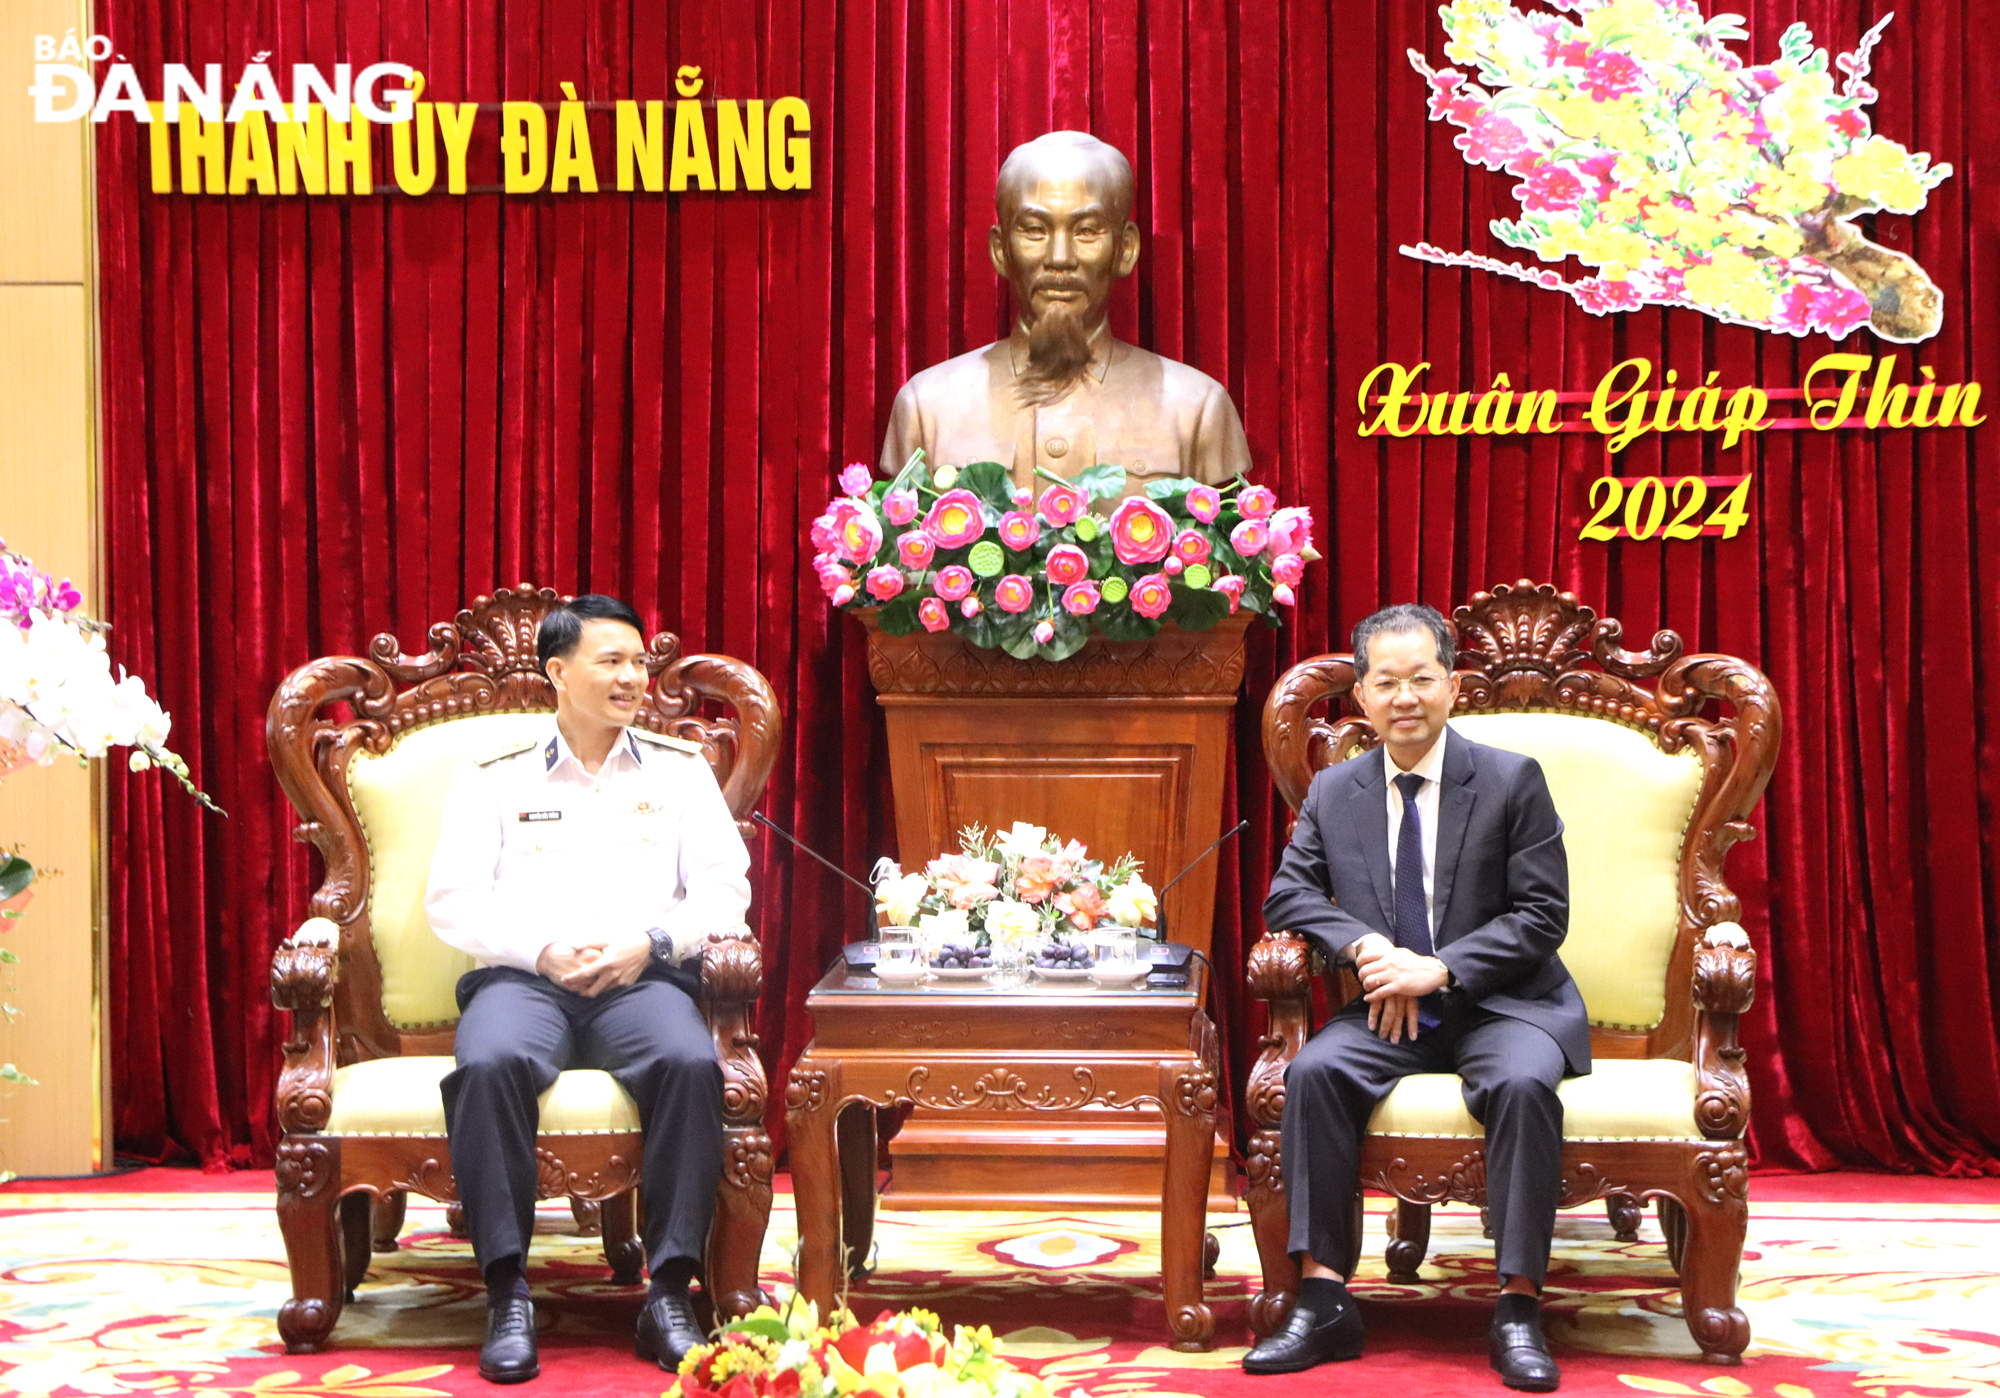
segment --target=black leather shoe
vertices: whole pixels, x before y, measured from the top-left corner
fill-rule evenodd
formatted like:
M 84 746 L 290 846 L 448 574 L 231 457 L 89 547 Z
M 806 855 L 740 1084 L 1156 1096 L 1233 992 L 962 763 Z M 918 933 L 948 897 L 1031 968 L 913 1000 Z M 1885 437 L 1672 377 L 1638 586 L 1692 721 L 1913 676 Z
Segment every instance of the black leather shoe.
M 1560 1372 L 1550 1353 L 1538 1315 L 1531 1319 L 1503 1322 L 1496 1318 L 1489 1333 L 1490 1362 L 1508 1388 L 1537 1393 L 1554 1391 L 1560 1384 Z
M 520 1297 L 489 1304 L 485 1341 L 480 1352 L 479 1371 L 482 1378 L 494 1383 L 518 1383 L 538 1377 L 539 1367 L 533 1304 L 528 1298 Z
M 695 1320 L 686 1291 L 671 1291 L 665 1295 L 648 1300 L 639 1316 L 635 1340 L 635 1353 L 641 1358 L 654 1359 L 661 1369 L 676 1374 L 682 1361 L 690 1350 L 706 1342 L 706 1337 Z
M 1242 1362 L 1245 1372 L 1253 1374 L 1277 1374 L 1298 1372 L 1329 1361 L 1350 1360 L 1361 1356 L 1365 1331 L 1357 1309 L 1350 1298 L 1315 1310 L 1297 1301 L 1282 1326 L 1249 1351 Z

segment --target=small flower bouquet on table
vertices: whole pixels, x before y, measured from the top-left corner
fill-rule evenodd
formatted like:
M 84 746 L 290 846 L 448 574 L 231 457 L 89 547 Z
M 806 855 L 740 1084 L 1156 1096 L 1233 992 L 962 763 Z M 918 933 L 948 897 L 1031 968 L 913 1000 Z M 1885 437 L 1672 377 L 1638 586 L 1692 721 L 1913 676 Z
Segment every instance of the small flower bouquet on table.
M 864 1327 L 843 1309 L 821 1325 L 816 1306 L 791 1296 L 780 1307 L 764 1306 L 723 1327 L 714 1343 L 697 1347 L 681 1363 L 678 1379 L 661 1398 L 835 1398 L 839 1395 L 866 1394 L 881 1398 L 1051 1398 L 1041 1380 L 998 1358 L 999 1345 L 987 1327 L 957 1327 L 948 1342 L 937 1315 L 921 1310 L 882 1314 Z
M 930 950 L 952 945 L 1029 952 L 1107 923 L 1134 929 L 1145 929 L 1157 920 L 1157 897 L 1141 876 L 1141 864 L 1129 853 L 1108 864 L 1092 858 L 1084 845 L 1051 835 L 1045 828 L 1018 821 L 1005 834 L 991 835 L 977 824 L 960 831 L 960 851 L 932 859 L 922 871 L 907 874 L 887 859 L 875 871 L 877 908 L 884 925 L 917 926 Z
M 1310 510 L 1280 507 L 1273 492 L 1239 477 L 1220 488 L 1185 479 L 1153 480 L 1144 495 L 1121 499 L 1128 483 L 1124 467 L 1099 464 L 1068 480 L 1049 475 L 1039 495 L 1014 486 L 1005 467 L 992 461 L 927 469 L 920 450 L 892 481 L 876 480 L 866 465 L 850 464 L 838 478 L 843 492 L 811 526 L 815 568 L 825 594 L 839 608 L 874 611 L 889 634 L 952 629 L 980 648 L 1001 647 L 1017 658 L 1067 659 L 1083 646 L 1093 629 L 1114 640 L 1144 639 L 1170 620 L 1184 630 L 1203 631 L 1243 609 L 1277 623 L 1275 608 L 1292 605 L 1307 562 L 1315 558 Z M 1101 501 L 1109 515 L 1091 512 Z

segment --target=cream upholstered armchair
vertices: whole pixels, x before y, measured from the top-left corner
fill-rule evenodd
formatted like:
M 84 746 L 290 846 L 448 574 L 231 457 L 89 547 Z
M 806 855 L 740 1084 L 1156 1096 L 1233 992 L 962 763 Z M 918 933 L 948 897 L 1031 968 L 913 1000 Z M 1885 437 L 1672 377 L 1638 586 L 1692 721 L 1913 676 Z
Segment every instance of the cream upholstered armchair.
M 272 998 L 294 1017 L 278 1087 L 277 1210 L 294 1289 L 278 1320 L 289 1352 L 321 1349 L 376 1250 L 394 1250 L 408 1191 L 455 1201 L 439 1082 L 452 1069 L 456 981 L 473 963 L 430 932 L 423 901 L 446 788 L 464 762 L 547 725 L 555 694 L 536 663 L 536 630 L 560 595 L 527 585 L 500 591 L 430 629 L 428 654 L 402 655 L 393 635 L 377 635 L 367 657 L 323 657 L 288 675 L 270 705 L 266 737 L 276 773 L 326 867 L 306 921 L 274 954 Z M 759 1302 L 756 1268 L 771 1201 L 772 1153 L 761 1125 L 767 1090 L 749 1014 L 762 985 L 759 947 L 739 935 L 710 936 L 701 961 L 702 1003 L 724 1071 L 725 1168 L 705 1262 L 705 1289 L 720 1314 L 740 1314 Z M 599 1210 L 607 1260 L 619 1282 L 636 1282 L 644 1258 L 636 1235 L 635 1188 L 642 1151 L 637 1106 L 606 1072 L 565 1071 L 542 1100 L 538 1147 L 540 1196 L 570 1198 L 581 1222 Z M 722 655 L 680 656 L 678 638 L 661 633 L 648 646 L 652 686 L 638 724 L 702 744 L 742 831 L 777 758 L 783 727 L 770 684 L 747 663 Z
M 1748 662 L 1723 655 L 1683 655 L 1679 636 L 1661 630 L 1645 653 L 1620 650 L 1621 627 L 1551 586 L 1522 582 L 1477 594 L 1455 613 L 1461 692 L 1451 725 L 1472 739 L 1536 757 L 1564 822 L 1570 881 L 1570 928 L 1561 956 L 1581 990 L 1592 1024 L 1593 1074 L 1564 1082 L 1563 1208 L 1606 1199 L 1614 1229 L 1630 1241 L 1647 1200 L 1656 1200 L 1691 1335 L 1708 1361 L 1736 1363 L 1750 1336 L 1734 1297 L 1746 1230 L 1749 1088 L 1735 1027 L 1751 998 L 1756 963 L 1722 872 L 1726 850 L 1755 833 L 1747 821 L 1774 767 L 1782 720 L 1769 680 Z M 1484 1205 L 1483 1130 L 1465 1109 L 1455 1074 L 1409 1076 L 1376 1109 L 1362 1154 L 1362 1183 L 1397 1196 L 1387 1257 L 1391 1280 L 1411 1281 L 1427 1250 L 1431 1205 L 1448 1199 Z M 1249 990 L 1269 1005 L 1269 1029 L 1249 1083 L 1248 1201 L 1262 1262 L 1263 1292 L 1252 1305 L 1252 1328 L 1267 1335 L 1285 1318 L 1296 1293 L 1279 1138 L 1286 1068 L 1311 1032 L 1311 953 L 1303 938 L 1273 928 L 1251 949 Z M 1355 681 L 1351 655 L 1326 655 L 1298 664 L 1282 676 L 1266 704 L 1263 739 L 1275 783 L 1295 812 L 1317 770 L 1375 747 L 1378 738 L 1361 716 L 1311 717 L 1317 704 L 1346 699 Z M 1330 998 L 1341 1003 L 1358 988 L 1344 971 Z M 1706 712 L 1719 699 L 1734 711 L 1726 717 Z

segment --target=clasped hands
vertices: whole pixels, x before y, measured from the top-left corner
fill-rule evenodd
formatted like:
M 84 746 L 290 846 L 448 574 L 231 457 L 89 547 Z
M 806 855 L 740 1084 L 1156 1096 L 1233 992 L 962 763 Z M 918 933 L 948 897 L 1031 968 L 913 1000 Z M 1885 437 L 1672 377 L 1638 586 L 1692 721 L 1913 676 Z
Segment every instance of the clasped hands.
M 1351 945 L 1354 968 L 1369 1006 L 1368 1026 L 1382 1038 L 1394 1043 L 1406 1037 L 1413 1042 L 1418 1032 L 1418 1003 L 1421 997 L 1443 988 L 1449 981 L 1449 970 L 1439 958 L 1420 956 L 1391 942 L 1385 935 L 1370 932 Z
M 543 948 L 536 962 L 536 972 L 564 988 L 587 997 L 594 997 L 605 991 L 629 985 L 637 980 L 651 959 L 652 942 L 645 933 L 634 936 L 580 944 L 551 943 Z

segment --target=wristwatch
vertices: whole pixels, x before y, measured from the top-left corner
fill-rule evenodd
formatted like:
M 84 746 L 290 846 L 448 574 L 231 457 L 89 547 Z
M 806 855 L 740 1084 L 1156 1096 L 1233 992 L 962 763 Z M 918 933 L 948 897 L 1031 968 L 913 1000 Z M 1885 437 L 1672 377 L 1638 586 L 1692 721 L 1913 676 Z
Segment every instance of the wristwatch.
M 672 965 L 676 962 L 675 948 L 671 935 L 663 929 L 655 927 L 647 930 L 646 934 L 651 944 L 650 956 L 653 961 L 665 965 Z

